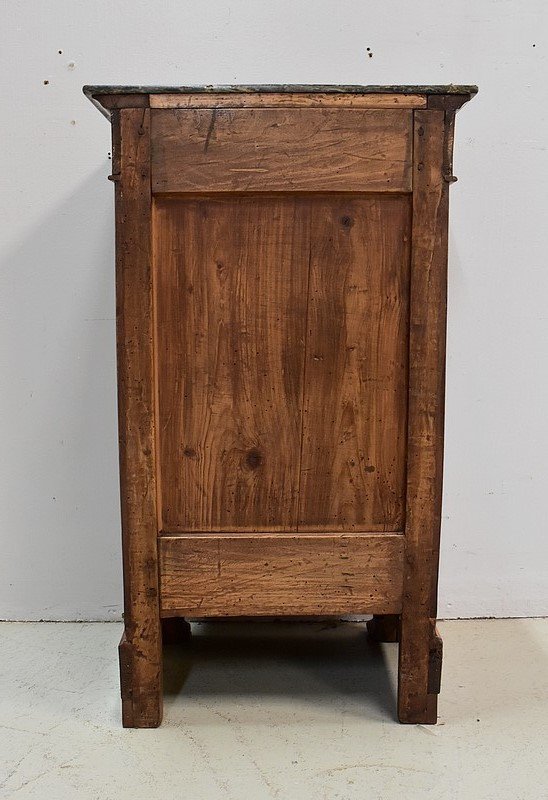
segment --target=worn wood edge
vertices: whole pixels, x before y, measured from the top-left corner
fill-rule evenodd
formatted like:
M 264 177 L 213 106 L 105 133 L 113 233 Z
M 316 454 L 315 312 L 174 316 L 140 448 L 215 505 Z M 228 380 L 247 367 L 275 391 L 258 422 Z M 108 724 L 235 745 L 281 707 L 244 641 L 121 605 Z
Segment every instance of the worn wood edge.
M 114 111 L 126 108 L 149 108 L 150 106 L 148 94 L 104 94 L 96 95 L 86 95 L 92 103 L 101 113 L 104 116 L 112 122 Z
M 432 619 L 431 623 L 432 628 L 430 641 L 429 658 L 428 689 L 429 694 L 439 694 L 441 690 L 442 662 L 443 662 L 443 641 L 436 624 L 436 620 Z
M 454 112 L 460 109 L 465 104 L 471 100 L 475 93 L 469 92 L 464 92 L 457 94 L 449 94 L 429 95 L 427 98 L 427 108 L 434 110 L 452 111 Z
M 150 188 L 150 113 L 148 109 L 130 108 L 113 111 L 113 172 L 116 176 L 115 193 L 118 418 L 124 587 L 124 636 L 119 650 L 123 722 L 125 727 L 155 727 L 160 724 L 162 713 L 162 666 L 157 559 L 157 525 L 155 475 L 154 409 L 151 379 L 153 373 L 152 332 L 152 272 L 150 218 L 152 199 Z
M 212 109 L 159 109 L 151 110 L 151 138 L 152 192 L 155 197 L 195 194 L 284 193 L 330 194 L 340 189 L 355 193 L 408 194 L 412 191 L 412 145 L 414 108 L 350 109 L 339 109 L 315 107 L 295 108 L 285 111 L 284 125 L 287 130 L 287 142 L 281 150 L 271 123 L 277 123 L 277 108 Z M 315 144 L 325 146 L 323 139 L 326 130 L 331 157 L 314 161 L 309 154 L 316 153 Z M 360 138 L 360 150 L 354 149 L 351 156 L 340 149 L 340 140 L 346 138 Z M 243 129 L 248 122 L 253 128 L 247 138 L 230 136 L 230 131 Z M 213 123 L 215 126 L 215 144 L 204 157 Z M 249 146 L 256 130 L 261 138 L 260 150 Z M 375 128 L 374 134 L 363 129 L 366 124 Z M 340 127 L 334 129 L 328 125 L 329 120 Z M 312 133 L 308 128 L 309 124 L 315 127 Z M 308 149 L 302 144 L 306 138 Z
M 122 725 L 129 728 L 134 727 L 135 719 L 133 711 L 132 690 L 133 661 L 132 656 L 133 649 L 128 643 L 125 630 L 124 630 L 118 647 L 120 682 L 120 691 L 122 703 Z
M 406 724 L 428 724 L 435 725 L 437 721 L 438 696 L 441 690 L 442 665 L 443 657 L 443 642 L 436 624 L 436 620 L 430 619 L 431 633 L 428 655 L 428 678 L 426 702 L 425 710 L 418 712 L 414 709 L 406 711 L 399 707 L 399 722 Z
M 399 189 L 394 190 L 366 189 L 361 190 L 357 189 L 346 190 L 338 188 L 332 191 L 327 190 L 295 189 L 280 190 L 264 189 L 254 189 L 250 191 L 242 190 L 214 190 L 204 191 L 196 190 L 192 191 L 180 190 L 153 190 L 152 195 L 154 199 L 187 200 L 185 201 L 210 199 L 218 202 L 223 200 L 229 203 L 236 197 L 247 197 L 251 195 L 263 198 L 269 198 L 298 196 L 303 197 L 319 197 L 324 196 L 329 198 L 336 194 L 349 199 L 375 195 L 386 197 L 408 196 L 412 194 L 412 186 L 405 190 Z
M 212 536 L 198 540 L 193 535 L 160 539 L 160 558 L 161 616 L 208 617 L 277 616 L 306 616 L 352 614 L 399 614 L 401 610 L 401 595 L 404 548 L 403 536 L 397 534 L 334 536 L 303 537 L 294 532 L 291 536 L 245 537 Z M 236 569 L 240 575 L 246 562 L 253 570 L 259 561 L 264 573 L 253 571 L 253 582 L 234 588 L 232 574 Z M 358 557 L 371 565 L 371 576 L 367 570 L 361 573 L 361 584 L 352 581 L 352 575 L 345 572 Z M 331 573 L 321 564 L 327 552 L 335 572 Z M 325 576 L 325 582 L 310 586 L 310 575 Z M 314 551 L 314 539 L 319 543 L 328 544 L 328 550 Z M 201 566 L 196 574 L 196 563 L 187 568 L 188 562 L 194 555 Z M 291 545 L 294 544 L 295 575 L 292 570 Z M 317 572 L 310 560 L 317 556 L 319 565 Z M 347 552 L 346 547 L 352 543 L 353 551 Z M 207 585 L 207 596 L 204 596 L 204 580 Z M 308 566 L 302 570 L 303 557 Z M 221 574 L 221 563 L 226 574 Z M 385 576 L 377 573 L 384 569 Z
M 103 115 L 110 119 L 111 113 L 108 103 L 107 97 L 124 96 L 128 104 L 132 95 L 140 95 L 144 98 L 140 102 L 149 106 L 149 97 L 164 94 L 253 94 L 257 93 L 270 94 L 292 93 L 297 94 L 350 94 L 361 95 L 374 94 L 429 95 L 460 95 L 466 98 L 465 103 L 479 91 L 476 85 L 458 85 L 454 84 L 442 85 L 340 85 L 266 84 L 264 85 L 211 85 L 177 86 L 149 86 L 85 85 L 82 89 L 83 93 Z
M 106 94 L 168 94 L 219 93 L 325 93 L 342 94 L 346 93 L 357 94 L 389 93 L 408 94 L 475 94 L 479 91 L 477 85 L 445 84 L 412 84 L 408 85 L 400 84 L 385 85 L 371 84 L 245 84 L 197 84 L 180 86 L 164 85 L 84 85 L 82 90 L 86 96 Z
M 118 647 L 121 699 L 122 724 L 124 728 L 156 728 L 161 724 L 163 713 L 163 703 L 158 703 L 157 692 L 142 691 L 140 686 L 134 684 L 135 656 L 134 646 L 129 642 L 124 630 Z
M 253 541 L 258 541 L 277 539 L 283 540 L 287 539 L 314 538 L 321 540 L 346 538 L 361 539 L 380 539 L 394 537 L 404 539 L 404 530 L 385 531 L 371 529 L 360 531 L 362 530 L 319 530 L 303 531 L 299 530 L 241 531 L 210 531 L 184 532 L 162 531 L 158 536 L 163 539 L 183 540 L 192 541 L 201 539 L 216 540 L 234 540 L 249 539 Z
M 265 530 L 261 529 L 228 531 L 224 530 L 185 530 L 172 527 L 168 529 L 159 531 L 159 538 L 171 538 L 190 537 L 194 539 L 206 538 L 231 539 L 241 539 L 248 538 L 252 539 L 285 538 L 306 537 L 319 538 L 355 537 L 392 535 L 403 536 L 405 531 L 395 526 L 393 530 L 387 525 L 370 525 L 365 529 L 339 530 L 335 529 L 323 530 L 312 528 L 308 529 L 299 527 L 294 530 L 276 530 L 271 529 Z
M 405 557 L 399 654 L 398 715 L 401 722 L 435 724 L 437 715 L 437 695 L 430 693 L 430 650 L 432 635 L 432 618 L 437 614 L 434 593 L 437 582 L 442 489 L 445 361 L 447 262 L 448 183 L 444 179 L 444 169 L 447 153 L 446 137 L 448 133 L 446 112 L 440 108 L 414 111 L 414 156 L 413 215 L 409 358 L 408 447 L 408 465 L 405 540 Z
M 152 109 L 228 108 L 296 108 L 301 107 L 375 109 L 398 108 L 416 108 L 427 107 L 427 95 L 383 94 L 339 94 L 317 93 L 267 93 L 245 94 L 197 93 L 195 94 L 169 94 L 149 95 L 149 102 Z

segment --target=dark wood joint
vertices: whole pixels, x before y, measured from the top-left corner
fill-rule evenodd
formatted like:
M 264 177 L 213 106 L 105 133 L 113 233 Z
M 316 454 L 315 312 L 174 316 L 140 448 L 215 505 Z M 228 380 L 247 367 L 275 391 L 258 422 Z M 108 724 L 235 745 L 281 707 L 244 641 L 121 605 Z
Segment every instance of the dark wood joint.
M 400 636 L 400 615 L 394 614 L 389 614 L 385 615 L 376 615 L 370 620 L 366 624 L 368 636 L 371 641 L 379 643 L 395 643 L 399 642 Z
M 166 617 L 161 620 L 162 638 L 163 645 L 178 645 L 182 643 L 187 642 L 191 639 L 191 626 L 189 622 L 182 617 Z
M 450 94 L 428 95 L 427 108 L 429 109 L 455 112 L 471 99 L 473 95 L 470 93 L 465 93 L 461 94 Z
M 459 179 L 453 175 L 453 153 L 455 122 L 455 110 L 450 110 L 445 112 L 445 124 L 444 147 L 444 153 L 442 169 L 442 174 L 444 181 L 450 184 L 455 182 Z
M 133 695 L 132 679 L 133 671 L 133 649 L 124 632 L 120 641 L 118 650 L 119 652 L 119 660 L 121 691 L 122 700 L 131 700 Z
M 435 619 L 432 622 L 432 633 L 430 642 L 429 655 L 428 682 L 428 694 L 439 694 L 441 690 L 441 679 L 443 652 L 443 642 L 435 623 Z

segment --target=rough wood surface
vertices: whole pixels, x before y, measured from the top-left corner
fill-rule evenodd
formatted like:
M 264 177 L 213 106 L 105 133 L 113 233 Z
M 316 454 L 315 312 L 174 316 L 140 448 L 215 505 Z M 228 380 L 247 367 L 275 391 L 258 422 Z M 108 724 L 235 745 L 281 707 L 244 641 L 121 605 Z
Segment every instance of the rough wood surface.
M 328 197 L 316 201 L 311 227 L 310 269 L 303 407 L 303 433 L 298 530 L 323 526 L 330 530 L 402 529 L 404 516 L 407 385 L 408 294 L 411 210 L 408 196 L 377 195 L 364 197 Z
M 441 678 L 443 654 L 443 642 L 436 625 L 436 620 L 431 620 L 431 634 L 429 656 L 429 664 L 428 689 L 429 695 L 436 695 L 440 693 L 441 687 Z
M 310 223 L 310 200 L 294 197 L 205 198 L 185 201 L 155 200 L 154 225 L 158 352 L 159 425 L 162 510 L 162 527 L 172 530 L 261 530 L 292 529 L 296 527 L 300 456 L 302 390 Z
M 437 110 L 414 111 L 414 174 L 410 312 L 407 502 L 405 533 L 405 563 L 399 670 L 398 716 L 402 722 L 436 723 L 436 694 L 429 692 L 429 664 L 432 635 L 431 617 L 435 617 L 435 591 L 438 561 L 442 488 L 444 403 L 447 252 L 448 183 L 443 178 L 445 147 L 445 113 Z
M 255 109 L 152 109 L 152 186 L 155 193 L 178 192 L 298 191 L 381 191 L 402 192 L 411 191 L 412 110 L 377 110 L 298 108 L 294 110 L 259 108 Z
M 98 102 L 100 107 L 108 110 L 109 114 L 117 109 L 130 108 L 149 108 L 149 98 L 148 94 L 101 94 L 100 101 L 94 100 Z
M 123 725 L 133 727 L 154 727 L 160 723 L 162 711 L 161 648 L 157 559 L 157 532 L 154 425 L 152 287 L 150 159 L 149 138 L 149 109 L 130 108 L 116 112 L 113 130 L 113 172 L 120 177 L 116 184 L 116 277 L 118 401 L 121 502 L 124 573 L 124 610 L 125 634 L 120 647 L 123 711 Z
M 428 99 L 433 96 L 440 95 L 447 96 L 460 95 L 467 100 L 478 92 L 477 86 L 439 85 L 394 85 L 390 86 L 368 85 L 337 85 L 272 84 L 268 85 L 207 85 L 185 86 L 147 86 L 87 85 L 83 87 L 84 95 L 109 119 L 111 107 L 124 107 L 132 104 L 132 96 L 140 96 L 144 104 L 160 102 L 162 95 L 175 97 L 189 95 L 196 96 L 200 94 L 222 96 L 243 95 L 252 99 L 257 95 L 271 94 L 310 95 L 342 96 L 349 95 L 365 97 L 372 95 L 378 99 L 385 95 L 412 96 Z
M 370 534 L 321 535 L 274 534 L 261 536 L 228 534 L 161 537 L 160 542 L 160 570 L 162 614 L 170 617 L 175 613 L 185 616 L 278 615 L 357 613 L 398 613 L 401 609 L 401 596 L 403 557 L 403 536 L 398 534 Z
M 476 91 L 473 87 L 252 87 L 113 87 L 85 87 L 94 103 L 112 113 L 116 195 L 117 329 L 125 630 L 119 649 L 124 726 L 152 727 L 161 721 L 161 619 L 166 637 L 189 628 L 172 621 L 175 617 L 374 614 L 369 630 L 378 640 L 399 637 L 398 714 L 402 723 L 436 723 L 443 646 L 435 627 L 442 480 L 448 190 L 452 175 L 453 120 L 456 108 Z M 427 105 L 405 107 L 417 93 Z M 181 108 L 148 108 L 153 105 L 178 104 Z
M 178 94 L 166 94 L 150 95 L 150 108 L 230 108 L 283 107 L 287 108 L 308 107 L 319 107 L 384 108 L 415 108 L 426 107 L 427 101 L 426 95 L 414 94 L 338 94 L 320 92 L 316 93 L 260 93 L 254 94 L 246 93 L 238 94 L 216 93 Z
M 212 530 L 401 530 L 404 522 L 408 292 L 410 206 L 408 197 L 288 196 L 155 201 L 154 226 L 158 342 L 159 458 L 161 475 L 162 527 L 171 531 Z

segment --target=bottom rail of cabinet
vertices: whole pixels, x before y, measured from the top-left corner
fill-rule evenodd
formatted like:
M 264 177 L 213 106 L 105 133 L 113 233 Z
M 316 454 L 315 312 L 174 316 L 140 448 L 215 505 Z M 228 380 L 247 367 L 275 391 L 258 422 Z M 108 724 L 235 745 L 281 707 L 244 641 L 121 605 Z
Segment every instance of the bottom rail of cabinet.
M 401 612 L 404 557 L 404 537 L 401 533 L 353 532 L 349 533 L 289 534 L 254 534 L 164 535 L 159 538 L 160 600 L 161 615 L 165 617 L 270 616 L 357 614 L 397 614 Z

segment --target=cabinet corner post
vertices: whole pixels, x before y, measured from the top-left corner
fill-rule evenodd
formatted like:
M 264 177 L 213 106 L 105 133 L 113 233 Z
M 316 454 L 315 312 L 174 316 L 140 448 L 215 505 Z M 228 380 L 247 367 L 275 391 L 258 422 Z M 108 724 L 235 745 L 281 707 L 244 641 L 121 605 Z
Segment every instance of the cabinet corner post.
M 156 488 L 152 268 L 150 150 L 150 112 L 148 108 L 121 108 L 112 112 L 113 174 L 118 176 L 115 185 L 116 249 L 116 307 L 119 447 L 124 586 L 124 633 L 119 649 L 123 723 L 125 727 L 154 727 L 160 724 L 162 713 L 162 658 L 159 595 L 157 538 L 158 533 Z
M 437 581 L 441 516 L 444 422 L 446 313 L 447 303 L 448 175 L 452 145 L 452 121 L 447 122 L 445 109 L 426 109 L 414 111 L 413 164 L 413 208 L 410 299 L 408 428 L 408 447 L 405 538 L 405 556 L 399 655 L 398 714 L 400 722 L 434 724 L 437 719 L 437 698 L 441 668 L 441 640 L 434 630 L 437 607 Z

